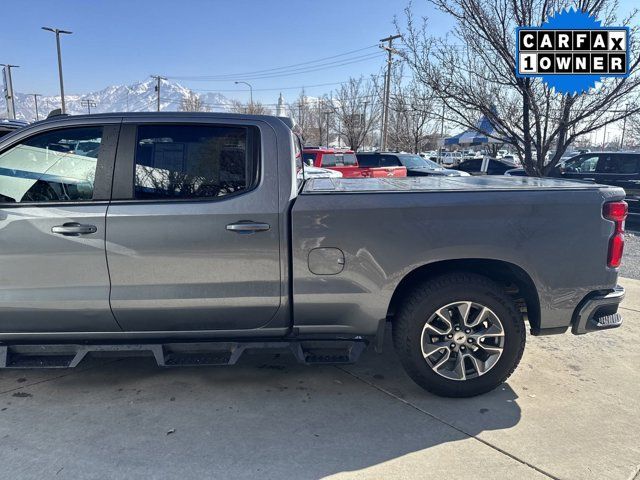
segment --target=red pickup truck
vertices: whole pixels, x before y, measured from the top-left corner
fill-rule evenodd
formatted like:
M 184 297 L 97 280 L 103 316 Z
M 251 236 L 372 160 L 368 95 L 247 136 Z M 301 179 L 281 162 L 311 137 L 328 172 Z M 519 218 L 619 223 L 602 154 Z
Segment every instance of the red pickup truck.
M 360 167 L 355 154 L 352 150 L 341 150 L 330 148 L 305 148 L 303 151 L 303 162 L 308 165 L 334 170 L 341 172 L 344 178 L 368 178 L 391 177 L 407 177 L 407 172 L 406 167 L 401 166 L 383 167 Z

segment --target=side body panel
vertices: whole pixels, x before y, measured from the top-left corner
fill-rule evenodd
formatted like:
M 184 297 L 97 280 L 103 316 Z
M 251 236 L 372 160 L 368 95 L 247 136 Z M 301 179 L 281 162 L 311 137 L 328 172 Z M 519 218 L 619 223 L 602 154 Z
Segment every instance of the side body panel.
M 603 190 L 594 189 L 546 190 L 357 193 L 305 193 L 298 198 L 292 212 L 293 235 L 294 305 L 295 326 L 302 332 L 340 332 L 359 335 L 374 334 L 379 321 L 385 317 L 394 290 L 404 276 L 416 268 L 435 262 L 456 259 L 488 259 L 501 260 L 518 266 L 530 275 L 537 289 L 541 304 L 542 328 L 566 327 L 577 304 L 591 291 L 611 288 L 616 284 L 617 270 L 606 268 L 608 240 L 613 230 L 613 224 L 602 219 L 601 213 L 603 201 L 621 199 L 622 191 L 614 189 Z M 338 248 L 344 253 L 344 269 L 335 275 L 315 275 L 309 270 L 308 259 L 311 249 Z M 477 177 L 465 177 L 477 181 L 483 181 Z

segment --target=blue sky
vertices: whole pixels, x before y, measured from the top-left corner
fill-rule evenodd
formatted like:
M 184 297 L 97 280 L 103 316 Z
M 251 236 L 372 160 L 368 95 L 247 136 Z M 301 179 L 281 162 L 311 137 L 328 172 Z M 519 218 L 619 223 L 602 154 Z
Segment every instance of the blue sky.
M 221 0 L 127 0 L 91 1 L 69 0 L 23 0 L 3 2 L 2 25 L 0 29 L 0 62 L 21 65 L 13 74 L 15 90 L 25 93 L 58 94 L 58 84 L 54 34 L 40 30 L 43 25 L 74 31 L 73 35 L 62 37 L 65 90 L 69 93 L 83 93 L 100 89 L 113 84 L 133 84 L 155 73 L 171 77 L 213 75 L 253 71 L 300 63 L 375 45 L 379 39 L 394 32 L 393 15 L 402 16 L 408 0 Z M 358 63 L 289 76 L 251 80 L 256 98 L 268 103 L 274 103 L 280 88 L 341 82 L 349 77 L 378 72 L 384 63 L 383 52 L 372 48 L 342 58 L 373 54 Z M 177 81 L 193 89 L 222 91 L 228 97 L 246 99 L 245 86 L 236 85 L 231 78 L 225 82 Z M 451 26 L 450 20 L 423 0 L 413 0 L 413 10 L 416 15 L 428 15 L 434 34 L 444 34 Z M 329 91 L 333 86 L 306 88 L 311 95 Z M 630 8 L 632 0 L 622 0 L 622 12 Z M 291 98 L 299 92 L 284 89 L 285 96 Z
M 260 70 L 313 60 L 373 45 L 381 38 L 394 32 L 393 16 L 402 14 L 408 1 L 378 0 L 264 1 L 236 0 L 198 1 L 194 0 L 80 1 L 72 0 L 38 1 L 23 0 L 3 3 L 0 33 L 0 62 L 21 65 L 13 72 L 14 88 L 20 92 L 58 94 L 58 84 L 54 34 L 41 30 L 42 25 L 74 31 L 73 35 L 61 37 L 66 93 L 82 93 L 100 89 L 112 84 L 132 84 L 155 74 L 170 76 L 213 75 Z M 378 56 L 355 64 L 286 77 L 251 80 L 257 98 L 274 103 L 279 91 L 261 91 L 257 89 L 319 84 L 344 81 L 351 75 L 376 73 L 383 64 L 383 52 L 372 48 L 352 56 L 379 52 Z M 232 80 L 222 82 L 178 81 L 194 89 L 225 90 L 224 95 L 246 99 L 246 86 L 235 85 Z M 413 10 L 419 14 L 439 15 L 423 0 L 417 0 Z M 328 91 L 332 86 L 309 88 L 311 94 Z M 284 96 L 294 97 L 299 92 L 289 89 Z

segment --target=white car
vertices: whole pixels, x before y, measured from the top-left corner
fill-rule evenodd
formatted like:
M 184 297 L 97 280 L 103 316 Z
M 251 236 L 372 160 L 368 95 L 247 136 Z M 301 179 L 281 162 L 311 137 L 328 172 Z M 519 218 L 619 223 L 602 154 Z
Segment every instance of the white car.
M 455 166 L 459 164 L 463 159 L 461 152 L 443 152 L 441 156 L 441 164 L 445 166 Z
M 299 170 L 297 174 L 298 179 L 306 179 L 323 178 L 340 178 L 343 176 L 341 172 L 337 171 L 313 166 L 305 165 L 303 170 Z

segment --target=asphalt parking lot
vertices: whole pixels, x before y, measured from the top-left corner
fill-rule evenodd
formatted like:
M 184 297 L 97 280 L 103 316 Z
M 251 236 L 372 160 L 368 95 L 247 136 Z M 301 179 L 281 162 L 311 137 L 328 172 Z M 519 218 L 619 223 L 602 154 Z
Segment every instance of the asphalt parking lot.
M 640 219 L 627 220 L 625 239 L 625 250 L 623 260 L 621 267 L 621 275 L 628 278 L 640 279 Z
M 305 367 L 285 358 L 254 355 L 235 367 L 158 369 L 149 358 L 95 358 L 73 370 L 0 370 L 0 479 L 33 479 L 208 478 L 314 479 L 319 478 L 488 478 L 637 479 L 640 466 L 640 417 L 638 410 L 640 348 L 640 281 L 622 280 L 628 290 L 623 311 L 625 323 L 621 329 L 578 337 L 569 335 L 529 338 L 524 358 L 509 382 L 494 392 L 476 398 L 453 400 L 431 396 L 412 383 L 402 370 L 388 341 L 382 356 L 368 350 L 358 364 L 347 367 Z

